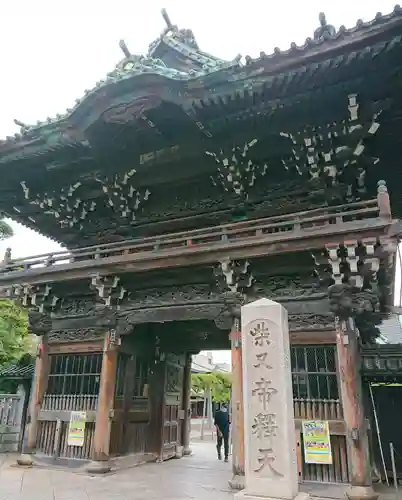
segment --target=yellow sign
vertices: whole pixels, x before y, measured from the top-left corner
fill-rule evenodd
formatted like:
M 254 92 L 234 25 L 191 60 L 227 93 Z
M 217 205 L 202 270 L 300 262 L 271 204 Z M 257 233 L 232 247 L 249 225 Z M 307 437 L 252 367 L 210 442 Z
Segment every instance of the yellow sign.
M 305 463 L 310 464 L 332 464 L 332 455 L 329 430 L 328 421 L 320 421 L 316 420 L 312 421 L 302 420 L 304 451 Z
M 86 417 L 86 412 L 72 411 L 71 413 L 69 427 L 67 444 L 70 446 L 77 446 L 82 447 L 84 444 L 85 433 Z

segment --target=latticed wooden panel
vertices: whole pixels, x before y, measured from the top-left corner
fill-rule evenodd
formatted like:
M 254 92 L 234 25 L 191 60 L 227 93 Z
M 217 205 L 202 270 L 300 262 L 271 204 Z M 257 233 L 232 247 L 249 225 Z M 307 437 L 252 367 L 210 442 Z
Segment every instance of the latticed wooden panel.
M 332 460 L 332 464 L 305 464 L 303 457 L 304 452 L 303 443 L 303 437 L 301 433 L 300 442 L 301 442 L 302 464 L 301 479 L 307 481 L 329 482 L 344 483 L 348 483 L 349 479 L 347 453 L 346 440 L 345 436 L 339 435 L 331 435 Z

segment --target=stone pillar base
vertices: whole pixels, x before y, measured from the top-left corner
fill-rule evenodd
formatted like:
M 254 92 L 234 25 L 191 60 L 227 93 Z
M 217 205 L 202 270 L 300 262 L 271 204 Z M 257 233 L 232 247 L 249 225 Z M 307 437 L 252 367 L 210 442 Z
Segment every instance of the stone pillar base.
M 33 462 L 34 463 L 32 454 L 26 453 L 22 453 L 17 459 L 17 464 L 20 466 L 30 467 L 33 466 Z
M 188 456 L 192 454 L 192 451 L 190 447 L 184 447 L 183 454 L 184 456 Z
M 243 490 L 245 487 L 245 478 L 244 474 L 234 474 L 231 480 L 228 481 L 230 487 L 235 490 Z
M 372 486 L 350 486 L 346 493 L 346 497 L 351 500 L 378 500 L 379 494 L 375 492 Z
M 85 468 L 87 473 L 92 474 L 105 474 L 111 471 L 112 467 L 110 461 L 93 461 L 88 464 L 89 465 Z
M 272 497 L 266 496 L 264 496 L 248 495 L 246 490 L 244 490 L 234 495 L 234 498 L 241 500 L 241 499 L 246 500 L 279 500 Z M 310 499 L 310 495 L 306 493 L 300 492 L 299 492 L 293 500 L 308 500 Z

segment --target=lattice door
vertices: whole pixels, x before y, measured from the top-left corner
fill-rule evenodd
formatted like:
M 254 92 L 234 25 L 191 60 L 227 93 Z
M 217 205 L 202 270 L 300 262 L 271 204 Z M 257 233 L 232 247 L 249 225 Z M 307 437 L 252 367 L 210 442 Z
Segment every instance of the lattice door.
M 176 447 L 180 445 L 181 411 L 181 405 L 184 367 L 178 358 L 173 360 L 167 360 L 166 367 L 166 377 L 165 394 L 163 420 L 163 460 L 174 457 L 176 453 Z

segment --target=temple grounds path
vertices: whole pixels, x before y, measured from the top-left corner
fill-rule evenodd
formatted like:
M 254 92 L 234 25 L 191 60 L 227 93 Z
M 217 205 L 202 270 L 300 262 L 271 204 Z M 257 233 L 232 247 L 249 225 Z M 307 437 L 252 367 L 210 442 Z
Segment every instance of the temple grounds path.
M 120 471 L 101 477 L 93 477 L 68 471 L 63 471 L 39 468 L 23 469 L 14 466 L 14 457 L 3 458 L 3 465 L 0 458 L 0 500 L 141 500 L 225 500 L 233 498 L 233 493 L 229 491 L 228 482 L 231 476 L 231 465 L 216 460 L 214 444 L 210 441 L 205 443 L 194 442 L 191 448 L 195 451 L 192 456 L 159 464 L 154 463 Z

